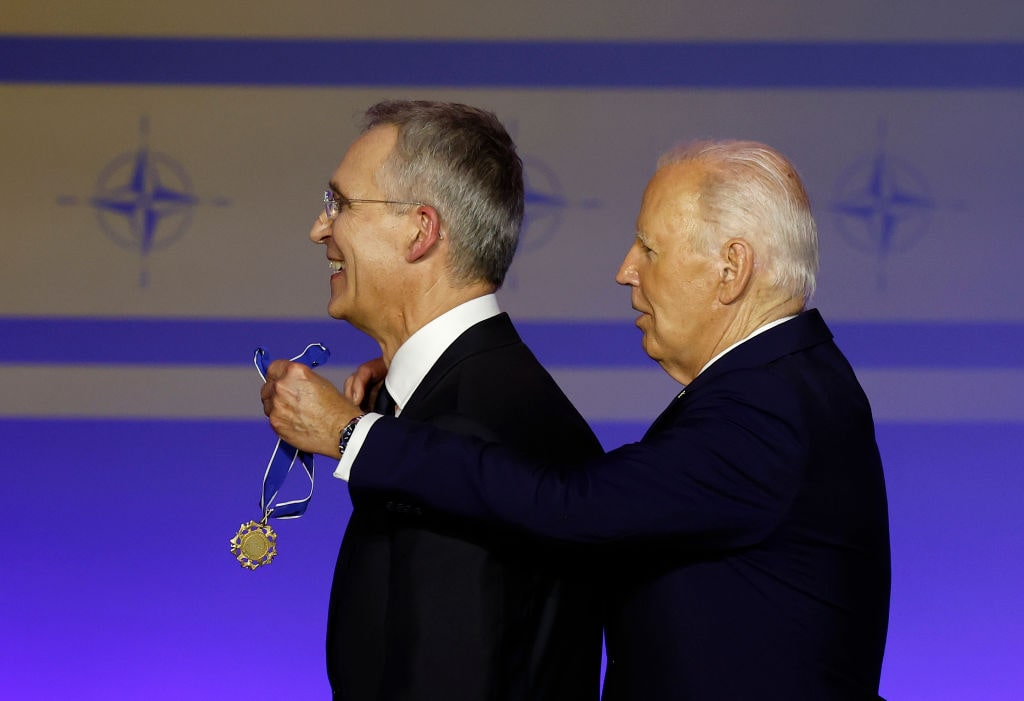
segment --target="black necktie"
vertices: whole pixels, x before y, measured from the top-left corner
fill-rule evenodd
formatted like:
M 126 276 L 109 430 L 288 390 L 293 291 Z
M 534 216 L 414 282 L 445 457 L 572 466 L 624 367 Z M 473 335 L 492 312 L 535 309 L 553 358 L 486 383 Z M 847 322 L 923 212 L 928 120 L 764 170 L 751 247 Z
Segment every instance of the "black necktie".
M 387 416 L 395 416 L 396 403 L 387 390 L 386 386 L 382 383 L 381 387 L 375 400 L 373 408 L 374 412 Z

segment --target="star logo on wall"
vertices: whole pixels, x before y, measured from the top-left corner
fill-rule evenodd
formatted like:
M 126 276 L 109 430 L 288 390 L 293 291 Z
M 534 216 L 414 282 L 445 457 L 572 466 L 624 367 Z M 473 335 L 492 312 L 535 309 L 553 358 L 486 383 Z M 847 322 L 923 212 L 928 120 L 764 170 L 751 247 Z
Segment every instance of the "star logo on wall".
M 520 251 L 529 252 L 540 249 L 554 237 L 560 228 L 564 211 L 572 207 L 590 209 L 600 206 L 600 201 L 592 199 L 572 201 L 563 194 L 563 189 L 555 172 L 545 163 L 534 158 L 526 157 L 524 163 L 525 210 L 520 245 Z
M 830 208 L 834 216 L 836 227 L 850 245 L 857 249 L 875 255 L 882 266 L 891 254 L 908 250 L 927 233 L 932 213 L 938 208 L 926 180 L 912 165 L 888 152 L 884 143 L 884 127 L 880 131 L 879 145 L 874 153 L 848 167 L 838 179 Z M 884 278 L 880 277 L 880 284 L 884 287 Z
M 592 209 L 601 206 L 600 200 L 594 199 L 573 200 L 565 195 L 559 179 L 553 169 L 538 159 L 523 156 L 524 197 L 525 207 L 517 254 L 528 254 L 540 250 L 550 242 L 560 230 L 564 213 L 571 208 Z M 518 270 L 514 266 L 508 272 L 505 282 L 506 289 L 517 289 L 519 282 Z
M 85 203 L 94 209 L 100 227 L 110 240 L 120 247 L 138 252 L 141 259 L 139 283 L 143 288 L 148 285 L 148 258 L 151 253 L 169 246 L 181 238 L 189 228 L 195 207 L 203 202 L 194 193 L 189 175 L 178 162 L 165 154 L 150 148 L 148 118 L 142 117 L 139 128 L 139 145 L 135 150 L 115 157 L 101 170 L 94 193 Z M 64 205 L 81 204 L 76 197 L 60 197 L 58 203 Z M 226 206 L 229 202 L 221 197 L 208 202 L 216 206 Z

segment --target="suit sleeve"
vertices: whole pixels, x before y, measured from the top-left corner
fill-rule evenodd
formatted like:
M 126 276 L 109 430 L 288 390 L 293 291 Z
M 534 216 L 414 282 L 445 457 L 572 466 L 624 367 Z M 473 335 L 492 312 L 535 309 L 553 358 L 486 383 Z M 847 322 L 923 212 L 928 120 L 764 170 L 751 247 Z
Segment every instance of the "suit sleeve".
M 519 528 L 544 537 L 586 543 L 649 541 L 663 539 L 703 549 L 734 548 L 759 542 L 778 524 L 792 503 L 801 484 L 809 441 L 805 413 L 793 392 L 769 373 L 741 373 L 694 398 L 678 418 L 640 442 L 623 446 L 575 471 L 555 465 L 530 462 L 495 444 L 470 439 L 397 419 L 382 419 L 372 428 L 352 470 L 352 488 L 397 493 L 420 505 L 462 517 Z M 444 470 L 427 471 L 425 456 Z

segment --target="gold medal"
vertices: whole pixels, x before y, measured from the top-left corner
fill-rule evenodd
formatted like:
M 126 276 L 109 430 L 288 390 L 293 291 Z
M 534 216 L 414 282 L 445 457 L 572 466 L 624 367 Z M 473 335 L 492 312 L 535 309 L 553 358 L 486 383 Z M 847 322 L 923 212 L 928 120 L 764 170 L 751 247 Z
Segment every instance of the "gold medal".
M 230 551 L 244 568 L 254 570 L 263 565 L 269 564 L 277 555 L 276 542 L 278 536 L 268 524 L 268 519 L 276 509 L 276 518 L 297 518 L 303 514 L 312 495 L 314 468 L 313 455 L 300 451 L 280 438 L 264 473 L 260 507 L 265 513 L 260 521 L 250 521 L 241 525 L 238 532 L 230 541 Z M 301 463 L 309 479 L 310 493 L 306 498 L 274 504 L 278 491 L 297 459 Z M 315 343 L 307 346 L 301 354 L 291 359 L 313 368 L 325 363 L 331 354 L 323 344 Z M 256 348 L 253 361 L 261 377 L 265 381 L 270 360 L 263 348 Z
M 276 545 L 277 534 L 266 522 L 266 515 L 261 522 L 251 521 L 241 526 L 237 534 L 230 542 L 231 552 L 238 560 L 243 568 L 254 570 L 262 565 L 269 564 L 277 554 Z

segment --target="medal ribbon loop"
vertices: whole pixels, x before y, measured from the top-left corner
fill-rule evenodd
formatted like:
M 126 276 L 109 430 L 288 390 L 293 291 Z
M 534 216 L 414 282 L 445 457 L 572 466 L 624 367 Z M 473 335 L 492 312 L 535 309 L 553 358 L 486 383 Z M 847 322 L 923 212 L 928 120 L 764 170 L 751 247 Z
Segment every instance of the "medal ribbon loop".
M 278 439 L 263 478 L 260 508 L 264 515 L 263 522 L 269 517 L 280 519 L 298 518 L 305 512 L 312 495 L 314 480 L 314 459 L 312 454 L 300 451 L 282 439 Z M 273 503 L 296 459 L 302 464 L 309 480 L 309 494 L 304 498 L 277 503 Z M 326 363 L 330 356 L 328 348 L 319 342 L 308 345 L 299 355 L 291 359 L 313 368 Z M 255 350 L 253 362 L 262 379 L 266 381 L 267 368 L 271 361 L 266 351 L 261 347 Z

